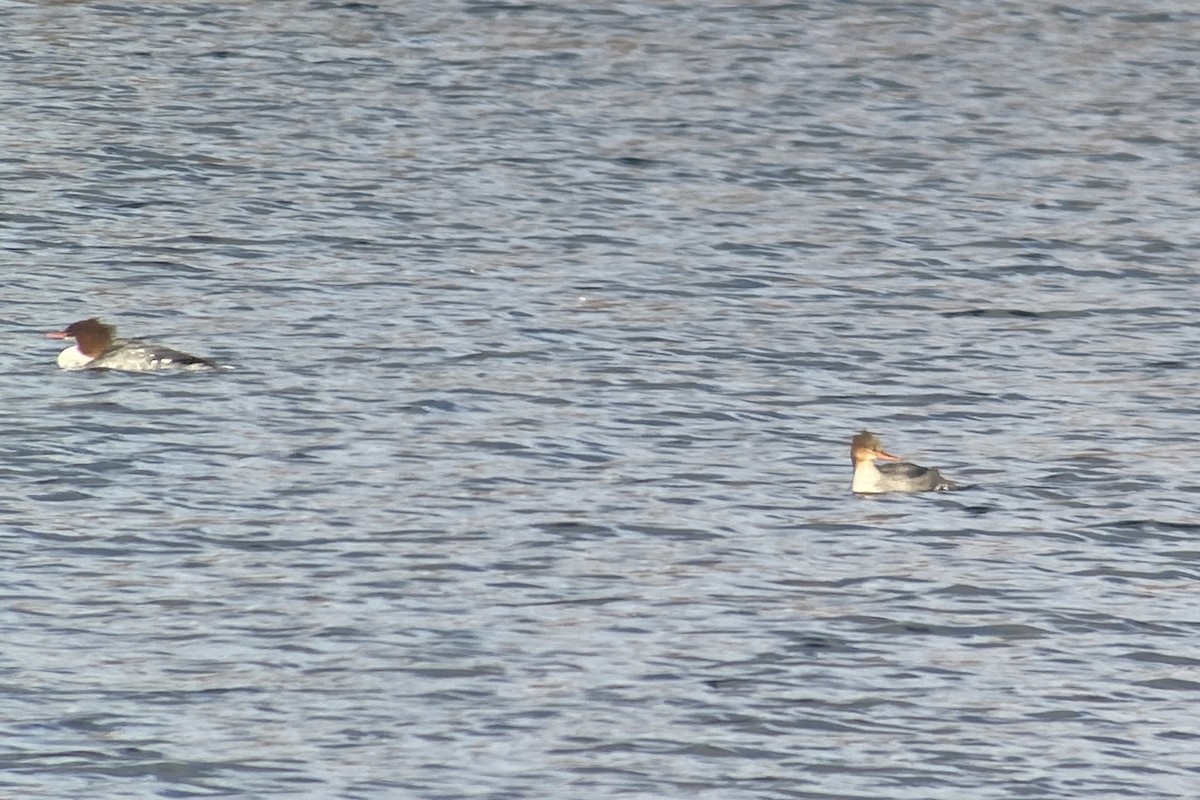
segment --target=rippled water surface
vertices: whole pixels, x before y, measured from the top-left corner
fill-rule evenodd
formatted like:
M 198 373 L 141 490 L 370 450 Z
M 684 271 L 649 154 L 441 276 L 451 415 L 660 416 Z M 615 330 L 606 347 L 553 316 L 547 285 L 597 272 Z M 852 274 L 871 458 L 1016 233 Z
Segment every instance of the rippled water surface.
M 758 799 L 1193 798 L 1200 786 L 1197 399 L 1198 14 L 1177 3 L 1052 5 L 1030 2 L 348 3 L 8 3 L 0 6 L 0 260 L 5 278 L 0 617 L 0 797 L 659 798 Z M 235 367 L 225 373 L 151 376 L 58 371 L 43 332 L 91 315 Z M 864 498 L 849 493 L 848 438 L 867 425 L 897 452 L 974 486 L 960 493 Z

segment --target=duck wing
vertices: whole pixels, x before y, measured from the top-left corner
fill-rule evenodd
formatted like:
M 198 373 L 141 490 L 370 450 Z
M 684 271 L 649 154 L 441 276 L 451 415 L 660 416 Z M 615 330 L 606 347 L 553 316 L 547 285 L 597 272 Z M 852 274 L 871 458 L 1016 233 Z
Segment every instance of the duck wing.
M 936 468 L 930 468 L 906 462 L 893 462 L 891 463 L 876 463 L 878 470 L 885 476 L 912 480 L 922 478 L 931 474 L 939 474 Z
M 943 490 L 956 488 L 957 484 L 945 478 L 937 468 L 927 467 L 905 462 L 877 463 L 878 469 L 886 481 L 895 482 L 898 488 L 905 490 Z

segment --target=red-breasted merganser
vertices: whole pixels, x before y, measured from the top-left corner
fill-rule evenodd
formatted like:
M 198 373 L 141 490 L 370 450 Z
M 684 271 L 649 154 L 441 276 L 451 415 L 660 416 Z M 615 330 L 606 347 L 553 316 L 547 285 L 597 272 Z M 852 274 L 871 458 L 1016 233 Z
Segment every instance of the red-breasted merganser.
M 89 369 L 105 369 L 142 372 L 170 369 L 196 370 L 217 368 L 217 364 L 211 360 L 141 341 L 115 338 L 116 328 L 93 318 L 73 322 L 62 331 L 45 334 L 52 339 L 75 339 L 75 344 L 61 351 L 57 358 L 58 367 L 66 370 Z
M 905 462 L 899 462 L 899 458 L 884 449 L 878 436 L 865 430 L 852 438 L 851 457 L 854 467 L 852 492 L 868 494 L 890 492 L 913 492 L 943 490 L 958 488 L 957 484 L 943 477 L 937 468 L 928 468 Z M 876 459 L 900 463 L 875 464 Z

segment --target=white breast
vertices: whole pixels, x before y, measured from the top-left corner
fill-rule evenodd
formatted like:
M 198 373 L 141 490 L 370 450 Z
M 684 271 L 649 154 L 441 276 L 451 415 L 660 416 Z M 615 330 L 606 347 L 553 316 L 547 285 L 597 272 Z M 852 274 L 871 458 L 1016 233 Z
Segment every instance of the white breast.
M 57 363 L 59 367 L 65 370 L 75 370 L 85 368 L 93 359 L 80 351 L 77 346 L 72 346 L 61 351 L 57 358 Z
M 863 461 L 855 465 L 851 490 L 856 493 L 879 493 L 882 476 L 875 464 L 870 461 Z

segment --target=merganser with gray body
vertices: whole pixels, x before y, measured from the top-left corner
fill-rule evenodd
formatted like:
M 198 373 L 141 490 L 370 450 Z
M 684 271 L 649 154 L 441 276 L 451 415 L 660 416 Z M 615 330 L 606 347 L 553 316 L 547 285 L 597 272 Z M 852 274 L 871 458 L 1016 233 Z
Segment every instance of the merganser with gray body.
M 115 338 L 116 329 L 94 318 L 73 322 L 61 331 L 46 334 L 49 338 L 74 340 L 76 344 L 61 351 L 57 359 L 58 367 L 67 370 L 90 369 L 105 369 L 136 372 L 167 370 L 201 370 L 217 368 L 217 364 L 211 360 L 147 342 Z
M 852 492 L 870 494 L 892 492 L 917 492 L 956 489 L 958 485 L 942 476 L 938 469 L 899 461 L 899 457 L 885 451 L 878 436 L 865 430 L 852 438 L 851 457 L 854 468 L 852 483 Z M 876 459 L 896 463 L 875 464 Z

